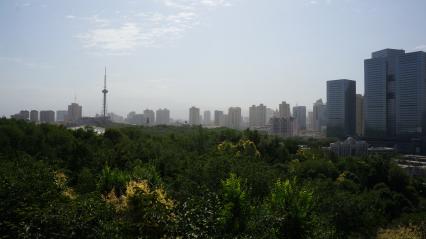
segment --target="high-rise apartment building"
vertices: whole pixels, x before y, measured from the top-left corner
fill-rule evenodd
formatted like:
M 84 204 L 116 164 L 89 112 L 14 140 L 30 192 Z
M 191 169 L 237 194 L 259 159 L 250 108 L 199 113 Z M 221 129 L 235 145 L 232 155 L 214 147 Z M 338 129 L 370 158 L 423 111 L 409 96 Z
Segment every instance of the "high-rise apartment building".
M 65 122 L 67 120 L 68 116 L 68 111 L 64 110 L 57 110 L 56 113 L 56 121 L 59 122 Z
M 39 112 L 36 110 L 31 110 L 30 115 L 30 121 L 34 122 L 38 122 L 39 120 Z
M 327 81 L 327 117 L 328 115 L 327 124 L 327 136 L 332 137 L 344 138 L 355 135 L 356 127 L 356 82 L 351 80 L 344 79 L 335 80 Z
M 261 127 L 266 125 L 267 121 L 267 109 L 265 105 L 261 104 L 258 106 L 252 105 L 249 109 L 249 126 L 250 128 L 257 127 Z
M 200 113 L 200 109 L 193 106 L 189 110 L 189 124 L 192 125 L 199 125 L 201 124 Z
M 44 111 L 40 111 L 40 122 L 45 123 L 54 123 L 55 121 L 55 112 L 51 110 L 48 110 Z
M 271 125 L 271 134 L 283 137 L 290 137 L 294 135 L 294 118 L 290 117 L 287 118 L 283 117 L 272 117 L 270 121 Z
M 169 110 L 165 108 L 166 109 L 158 109 L 156 112 L 156 124 L 159 125 L 168 125 L 170 122 L 170 112 Z
M 364 75 L 365 79 L 364 88 L 364 120 L 365 136 L 370 137 L 381 138 L 395 136 L 396 130 L 396 74 L 399 57 L 405 55 L 405 50 L 385 49 L 383 50 L 372 53 L 372 58 L 364 60 Z
M 239 107 L 230 107 L 228 110 L 228 124 L 227 126 L 232 129 L 237 129 L 237 130 L 241 129 L 242 116 L 241 115 L 241 108 Z
M 206 125 L 210 125 L 211 123 L 211 111 L 207 111 L 209 110 L 203 112 L 203 124 Z
M 144 124 L 150 126 L 156 125 L 155 124 L 155 113 L 154 111 L 149 109 L 145 109 L 143 113 L 145 120 Z
M 294 106 L 293 109 L 293 117 L 295 118 L 296 126 L 296 127 L 298 131 L 307 129 L 306 128 L 306 107 L 304 106 Z
M 76 103 L 72 103 L 72 104 L 68 106 L 67 122 L 68 121 L 74 122 L 77 121 L 82 118 L 82 106 Z M 41 119 L 41 116 L 40 117 Z
M 313 124 L 312 126 L 314 131 L 321 132 L 323 132 L 325 129 L 327 125 L 327 108 L 326 104 L 323 103 L 322 99 L 320 99 L 316 101 L 313 106 Z
M 358 94 L 356 96 L 356 134 L 359 136 L 363 136 L 364 130 L 364 98 L 362 95 Z
M 223 115 L 223 111 L 215 110 L 214 113 L 214 125 L 217 126 L 221 126 L 221 123 L 220 125 Z
M 290 106 L 291 105 L 287 104 L 284 100 L 280 105 L 279 103 L 279 117 L 287 118 L 291 117 Z

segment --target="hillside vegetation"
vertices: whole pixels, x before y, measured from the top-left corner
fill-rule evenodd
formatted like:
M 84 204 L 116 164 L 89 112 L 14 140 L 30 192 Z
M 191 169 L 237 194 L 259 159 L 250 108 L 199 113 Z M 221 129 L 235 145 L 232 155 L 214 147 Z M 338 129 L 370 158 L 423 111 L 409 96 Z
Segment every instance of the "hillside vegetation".
M 283 139 L 259 134 L 254 131 L 237 131 L 226 129 L 204 129 L 200 127 L 128 127 L 107 129 L 104 135 L 98 135 L 89 129 L 72 131 L 59 126 L 33 124 L 22 121 L 0 119 L 0 238 L 290 238 L 395 238 L 390 236 L 403 235 L 397 238 L 426 238 L 426 195 L 425 178 L 411 178 L 387 156 L 374 155 L 360 158 L 339 158 L 323 151 L 319 148 L 328 144 L 326 140 Z M 310 149 L 298 149 L 299 144 L 307 145 Z

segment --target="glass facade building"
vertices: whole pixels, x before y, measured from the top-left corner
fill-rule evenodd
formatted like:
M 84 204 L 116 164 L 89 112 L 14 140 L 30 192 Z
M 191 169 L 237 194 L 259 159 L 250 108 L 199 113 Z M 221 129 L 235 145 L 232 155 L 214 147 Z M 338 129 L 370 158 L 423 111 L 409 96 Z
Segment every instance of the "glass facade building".
M 364 115 L 365 123 L 364 121 L 365 135 L 368 137 L 386 137 L 395 136 L 396 128 L 396 99 L 395 88 L 397 62 L 399 57 L 405 54 L 405 50 L 387 49 L 371 53 L 373 58 L 364 60 L 365 87 L 364 104 Z
M 414 52 L 412 53 L 408 53 L 398 58 L 396 88 L 396 134 L 400 137 L 417 137 L 426 136 L 426 66 L 426 52 Z
M 344 138 L 355 135 L 356 125 L 356 82 L 351 80 L 343 79 L 337 80 L 327 81 L 327 136 L 330 137 Z

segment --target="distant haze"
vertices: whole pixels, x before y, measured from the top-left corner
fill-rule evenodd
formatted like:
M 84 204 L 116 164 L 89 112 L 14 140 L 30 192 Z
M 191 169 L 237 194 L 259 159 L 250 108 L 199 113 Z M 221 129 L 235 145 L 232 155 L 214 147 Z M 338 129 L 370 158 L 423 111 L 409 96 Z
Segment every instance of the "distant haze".
M 305 104 L 310 111 L 315 100 L 326 97 L 326 80 L 345 78 L 357 81 L 357 93 L 363 93 L 363 60 L 370 57 L 371 52 L 385 48 L 403 49 L 407 51 L 426 50 L 425 12 L 426 4 L 425 0 L 400 1 L 378 0 L 182 0 L 145 0 L 141 1 L 85 0 L 62 1 L 54 0 L 0 0 L 0 115 L 8 116 L 22 109 L 53 110 L 65 109 L 76 98 L 78 103 L 83 105 L 83 115 L 94 115 L 101 112 L 102 101 L 103 71 L 107 66 L 108 82 L 108 111 L 123 115 L 133 110 L 142 113 L 144 109 L 169 108 L 172 118 L 188 119 L 188 108 L 194 105 L 203 110 L 226 109 L 231 106 L 240 106 L 243 110 L 243 115 L 247 115 L 249 105 L 262 103 L 275 110 L 281 101 L 287 101 L 292 106 Z

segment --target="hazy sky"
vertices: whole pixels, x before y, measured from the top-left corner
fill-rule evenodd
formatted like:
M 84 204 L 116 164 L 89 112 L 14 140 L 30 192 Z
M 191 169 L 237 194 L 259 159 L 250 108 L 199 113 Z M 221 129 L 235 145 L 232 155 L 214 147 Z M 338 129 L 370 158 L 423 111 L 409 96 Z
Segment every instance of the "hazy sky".
M 314 101 L 326 96 L 326 81 L 341 78 L 357 80 L 357 92 L 363 93 L 363 59 L 368 58 L 372 51 L 388 48 L 404 49 L 408 51 L 426 50 L 426 1 L 422 0 L 148 0 L 50 0 L 42 1 L 0 0 L 0 115 L 8 116 L 22 109 L 53 110 L 65 109 L 77 96 L 77 102 L 83 105 L 83 115 L 93 115 L 101 111 L 103 77 L 104 65 L 108 72 L 108 110 L 123 115 L 132 110 L 141 112 L 145 109 L 170 108 L 172 118 L 188 118 L 188 107 L 194 105 L 204 110 L 226 109 L 230 106 L 241 106 L 245 115 L 250 105 L 262 103 L 275 109 L 283 99 L 293 105 L 305 105 L 310 109 Z

